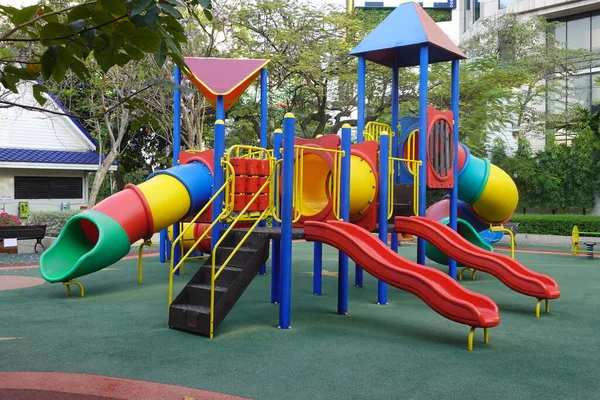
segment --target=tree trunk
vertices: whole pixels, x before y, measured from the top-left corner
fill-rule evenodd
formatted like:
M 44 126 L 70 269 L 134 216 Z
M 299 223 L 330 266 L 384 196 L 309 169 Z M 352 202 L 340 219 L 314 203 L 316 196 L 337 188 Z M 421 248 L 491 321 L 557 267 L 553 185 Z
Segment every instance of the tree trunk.
M 117 158 L 118 152 L 115 148 L 112 148 L 110 152 L 106 156 L 101 164 L 99 165 L 94 178 L 88 201 L 88 205 L 91 209 L 96 203 L 96 202 L 100 189 L 109 170 L 111 166 Z
M 126 184 L 125 180 L 124 179 L 123 174 L 119 173 L 121 172 L 117 170 L 114 172 L 115 182 L 116 180 L 117 191 L 120 191 L 124 189 Z

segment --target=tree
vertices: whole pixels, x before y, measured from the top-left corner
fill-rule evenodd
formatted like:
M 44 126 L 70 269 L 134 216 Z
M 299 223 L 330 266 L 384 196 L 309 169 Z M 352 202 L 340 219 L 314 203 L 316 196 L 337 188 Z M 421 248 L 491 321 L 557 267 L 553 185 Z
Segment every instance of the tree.
M 212 18 L 210 0 L 143 0 L 119 1 L 91 0 L 75 4 L 53 3 L 59 5 L 56 9 L 42 3 L 20 9 L 0 4 L 0 18 L 10 23 L 0 31 L 0 81 L 5 89 L 18 93 L 17 84 L 22 80 L 52 79 L 59 84 L 70 70 L 83 82 L 91 77 L 90 66 L 86 61 L 92 57 L 104 74 L 115 66 L 123 66 L 134 60 L 143 60 L 147 54 L 152 54 L 158 66 L 162 66 L 168 57 L 179 66 L 185 65 L 181 52 L 181 44 L 187 41 L 181 23 L 183 9 L 201 23 L 194 10 L 199 6 L 204 10 L 207 17 Z M 39 82 L 33 87 L 36 98 L 42 105 L 46 99 L 40 94 L 48 90 Z M 15 105 L 1 99 L 0 104 Z
M 318 6 L 307 3 L 285 2 L 281 0 L 258 0 L 254 2 L 231 2 L 227 5 L 231 12 L 227 33 L 231 38 L 230 55 L 269 59 L 270 119 L 280 121 L 286 112 L 294 112 L 298 122 L 299 136 L 313 137 L 319 134 L 337 132 L 344 123 L 356 124 L 356 120 L 349 119 L 356 106 L 356 67 L 355 58 L 349 55 L 350 50 L 365 36 L 372 26 L 366 26 L 355 14 L 349 15 L 343 10 L 330 5 Z M 370 66 L 367 93 L 368 99 L 367 121 L 376 119 L 390 108 L 389 70 Z M 247 126 L 258 126 L 258 104 L 253 113 L 235 116 L 237 120 L 248 120 Z M 251 104 L 253 94 L 249 92 L 247 99 Z
M 581 68 L 581 59 L 589 58 L 590 53 L 586 51 L 566 49 L 559 44 L 553 32 L 558 23 L 546 21 L 543 17 L 525 17 L 515 14 L 507 14 L 498 18 L 481 20 L 479 32 L 462 45 L 469 57 L 463 69 L 461 92 L 462 102 L 468 102 L 476 107 L 478 103 L 487 108 L 477 123 L 482 127 L 491 131 L 512 125 L 520 136 L 544 136 L 549 120 L 545 107 L 547 97 L 561 89 L 556 80 L 572 76 Z M 474 93 L 487 93 L 491 95 L 485 102 L 471 101 L 468 96 Z M 475 72 L 476 82 L 464 76 L 464 72 L 470 70 Z M 465 113 L 467 123 L 473 113 Z M 468 90 L 471 84 L 475 84 L 474 91 Z

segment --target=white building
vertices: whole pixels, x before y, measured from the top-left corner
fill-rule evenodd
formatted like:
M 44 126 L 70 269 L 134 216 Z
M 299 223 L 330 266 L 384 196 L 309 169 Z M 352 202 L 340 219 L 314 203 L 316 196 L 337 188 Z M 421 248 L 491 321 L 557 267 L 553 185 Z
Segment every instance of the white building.
M 0 103 L 0 210 L 19 215 L 19 203 L 26 203 L 31 211 L 44 210 L 60 210 L 65 207 L 75 209 L 87 205 L 88 195 L 88 173 L 97 169 L 100 157 L 96 150 L 96 143 L 79 122 L 65 115 L 57 115 L 46 112 L 25 109 L 20 107 L 6 107 Z M 19 88 L 20 94 L 0 93 L 2 100 L 33 107 L 41 107 L 33 97 L 32 83 L 24 83 Z M 66 112 L 63 106 L 54 96 L 48 96 L 48 100 L 42 108 L 46 110 L 61 113 Z M 110 169 L 116 169 L 116 165 Z

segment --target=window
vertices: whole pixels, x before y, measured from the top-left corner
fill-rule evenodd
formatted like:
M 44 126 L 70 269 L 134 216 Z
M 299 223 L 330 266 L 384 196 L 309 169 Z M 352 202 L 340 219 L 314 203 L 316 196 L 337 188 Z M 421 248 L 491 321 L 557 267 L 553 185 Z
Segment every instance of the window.
M 572 49 L 579 49 L 590 50 L 590 18 L 583 18 L 579 19 L 571 20 L 567 22 L 567 48 Z
M 473 0 L 474 4 L 473 20 L 474 22 L 478 20 L 480 17 L 480 0 Z
M 14 181 L 14 187 L 15 199 L 83 199 L 83 178 L 79 177 L 49 177 L 15 176 Z
M 590 84 L 591 76 L 588 74 L 573 77 L 572 82 L 569 83 L 569 89 L 571 89 L 571 93 L 569 93 L 569 106 L 579 105 L 583 108 L 589 108 L 591 104 L 591 89 Z
M 498 8 L 500 9 L 504 9 L 509 5 L 514 4 L 516 0 L 498 0 Z

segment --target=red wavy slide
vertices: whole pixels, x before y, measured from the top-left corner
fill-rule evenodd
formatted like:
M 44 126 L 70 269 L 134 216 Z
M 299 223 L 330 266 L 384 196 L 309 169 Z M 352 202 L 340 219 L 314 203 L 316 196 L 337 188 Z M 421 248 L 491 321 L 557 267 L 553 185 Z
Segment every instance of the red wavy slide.
M 428 306 L 441 315 L 451 320 L 474 327 L 488 328 L 498 325 L 500 320 L 498 307 L 491 299 L 483 295 L 475 293 L 463 287 L 447 275 L 433 268 L 419 265 L 398 255 L 376 237 L 366 230 L 360 227 L 349 223 L 338 221 L 328 221 L 324 222 L 308 221 L 305 225 L 305 240 L 323 242 L 342 251 L 369 273 L 375 277 L 393 286 L 414 294 L 423 300 Z
M 511 289 L 522 294 L 535 297 L 539 299 L 556 299 L 561 295 L 557 282 L 549 276 L 530 270 L 515 260 L 507 256 L 481 249 L 468 241 L 449 227 L 437 221 L 423 217 L 395 217 L 395 232 L 412 234 L 422 238 L 459 263 L 490 274 L 494 276 Z

